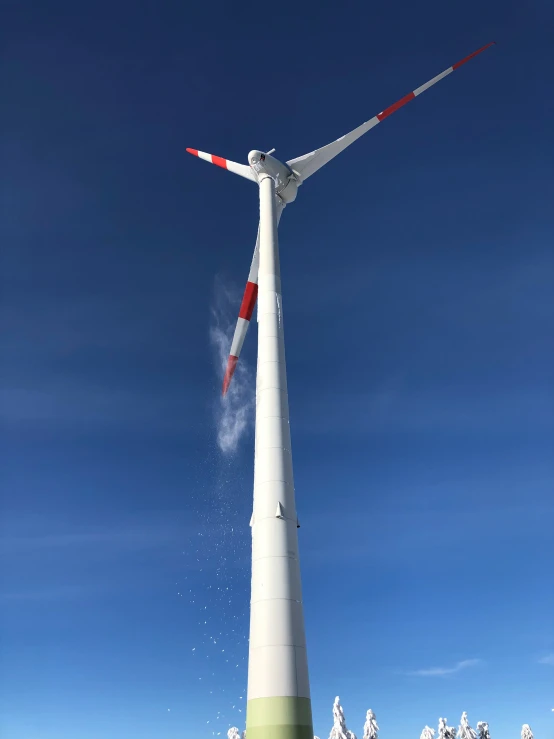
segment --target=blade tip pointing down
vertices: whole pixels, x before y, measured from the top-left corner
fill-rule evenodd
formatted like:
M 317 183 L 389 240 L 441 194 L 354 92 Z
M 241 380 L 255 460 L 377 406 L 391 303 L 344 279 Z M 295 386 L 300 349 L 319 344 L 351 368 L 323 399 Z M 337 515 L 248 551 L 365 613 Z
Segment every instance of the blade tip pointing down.
M 226 394 L 230 385 L 238 360 L 237 356 L 229 355 L 228 361 L 223 381 L 222 390 L 222 396 L 224 397 Z

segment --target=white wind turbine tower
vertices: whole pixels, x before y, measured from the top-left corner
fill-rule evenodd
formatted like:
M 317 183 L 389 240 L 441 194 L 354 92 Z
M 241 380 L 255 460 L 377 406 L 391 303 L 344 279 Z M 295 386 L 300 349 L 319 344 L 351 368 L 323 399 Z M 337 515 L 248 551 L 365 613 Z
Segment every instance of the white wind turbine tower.
M 256 420 L 253 510 L 251 521 L 252 533 L 252 567 L 247 716 L 247 739 L 313 739 L 312 719 L 299 565 L 297 526 L 290 436 L 277 227 L 284 208 L 296 199 L 298 187 L 308 178 L 365 133 L 410 101 L 490 46 L 492 42 L 474 52 L 399 100 L 351 132 L 326 146 L 284 163 L 271 156 L 272 152 L 250 151 L 247 166 L 193 149 L 186 149 L 189 153 L 252 181 L 259 186 L 260 215 L 258 236 L 223 383 L 223 395 L 227 391 L 237 363 L 257 298 L 259 298 L 258 317 L 258 356 L 256 390 Z

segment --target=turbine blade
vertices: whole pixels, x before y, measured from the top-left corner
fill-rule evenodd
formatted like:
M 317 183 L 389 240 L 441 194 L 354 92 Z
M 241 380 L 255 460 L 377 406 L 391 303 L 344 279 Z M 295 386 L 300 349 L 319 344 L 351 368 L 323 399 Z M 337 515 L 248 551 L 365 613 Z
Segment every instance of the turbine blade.
M 259 248 L 259 227 L 252 260 L 247 282 L 243 297 L 231 346 L 230 353 L 223 381 L 222 392 L 223 396 L 225 396 L 229 388 L 244 342 L 255 306 L 258 292 Z M 277 210 L 277 223 L 279 223 L 285 205 L 278 199 Z
M 386 118 L 442 79 L 496 42 L 492 42 L 487 44 L 450 67 L 421 86 L 417 88 L 372 118 L 341 138 L 321 148 L 287 162 L 288 166 L 304 180 L 310 176 L 336 156 L 364 134 Z
M 191 154 L 197 157 L 236 174 L 251 180 L 257 183 L 257 179 L 250 166 L 245 165 L 213 155 L 190 148 L 187 148 L 186 151 Z

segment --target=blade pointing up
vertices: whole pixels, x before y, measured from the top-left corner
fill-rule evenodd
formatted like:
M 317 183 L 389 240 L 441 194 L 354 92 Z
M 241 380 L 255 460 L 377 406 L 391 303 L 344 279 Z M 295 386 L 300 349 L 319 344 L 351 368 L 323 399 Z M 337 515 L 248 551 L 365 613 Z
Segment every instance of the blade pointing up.
M 340 153 L 365 133 L 377 125 L 386 118 L 468 61 L 495 43 L 491 42 L 464 58 L 424 84 L 411 92 L 351 132 L 324 147 L 287 162 L 288 166 L 304 180 L 310 176 Z

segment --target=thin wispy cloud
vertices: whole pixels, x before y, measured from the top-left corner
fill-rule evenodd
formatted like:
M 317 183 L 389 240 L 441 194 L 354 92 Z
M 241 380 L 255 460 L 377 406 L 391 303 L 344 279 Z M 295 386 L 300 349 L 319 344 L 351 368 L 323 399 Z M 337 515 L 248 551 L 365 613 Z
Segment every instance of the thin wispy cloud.
M 425 677 L 439 677 L 446 676 L 458 673 L 466 669 L 482 664 L 482 660 L 478 659 L 470 659 L 466 660 L 460 661 L 451 667 L 434 667 L 405 672 L 406 675 Z
M 33 602 L 49 602 L 66 601 L 86 598 L 91 599 L 104 595 L 108 592 L 121 592 L 121 585 L 116 586 L 105 583 L 99 584 L 93 584 L 88 583 L 84 585 L 57 586 L 39 585 L 28 588 L 18 589 L 6 592 L 0 592 L 0 602 L 7 604 L 13 604 Z
M 242 357 L 237 366 L 230 387 L 225 397 L 220 396 L 216 411 L 217 443 L 223 453 L 232 453 L 237 449 L 239 442 L 252 424 L 255 394 L 253 374 Z M 215 352 L 216 365 L 219 377 L 222 381 L 227 365 L 230 348 L 240 305 L 240 296 L 220 279 L 216 277 L 214 293 L 214 300 L 211 313 L 210 340 Z
M 0 523 L 0 565 L 3 575 L 0 585 L 0 602 L 15 604 L 22 601 L 44 601 L 53 602 L 103 596 L 110 593 L 141 592 L 164 588 L 173 575 L 175 559 L 182 556 L 182 567 L 188 570 L 197 570 L 204 566 L 192 554 L 199 527 L 187 520 L 187 512 L 180 510 L 151 510 L 129 517 L 111 517 L 91 523 L 86 517 L 69 519 L 55 515 L 8 516 Z
M 554 653 L 551 653 L 544 656 L 537 661 L 541 664 L 542 664 L 554 666 Z
M 55 531 L 33 531 L 28 533 L 3 536 L 0 543 L 0 555 L 7 557 L 26 556 L 30 554 L 38 556 L 42 553 L 69 552 L 71 556 L 90 552 L 97 556 L 116 556 L 123 552 L 140 552 L 175 547 L 183 534 L 183 522 L 175 523 L 169 520 L 134 522 L 120 522 L 116 525 L 112 524 L 101 526 L 89 527 L 76 525 Z M 45 522 L 49 520 L 45 516 Z M 155 515 L 151 514 L 154 520 Z
M 384 389 L 377 387 L 372 390 L 341 388 L 327 394 L 324 406 L 314 403 L 311 393 L 316 393 L 318 389 L 308 388 L 303 398 L 298 421 L 294 426 L 297 431 L 313 434 L 359 433 L 436 432 L 467 432 L 486 429 L 494 433 L 524 425 L 528 428 L 550 431 L 554 425 L 552 414 L 549 409 L 550 388 L 545 385 L 515 390 L 498 389 L 483 398 L 470 393 L 452 392 L 447 389 L 416 389 L 400 381 L 396 384 L 386 382 Z

